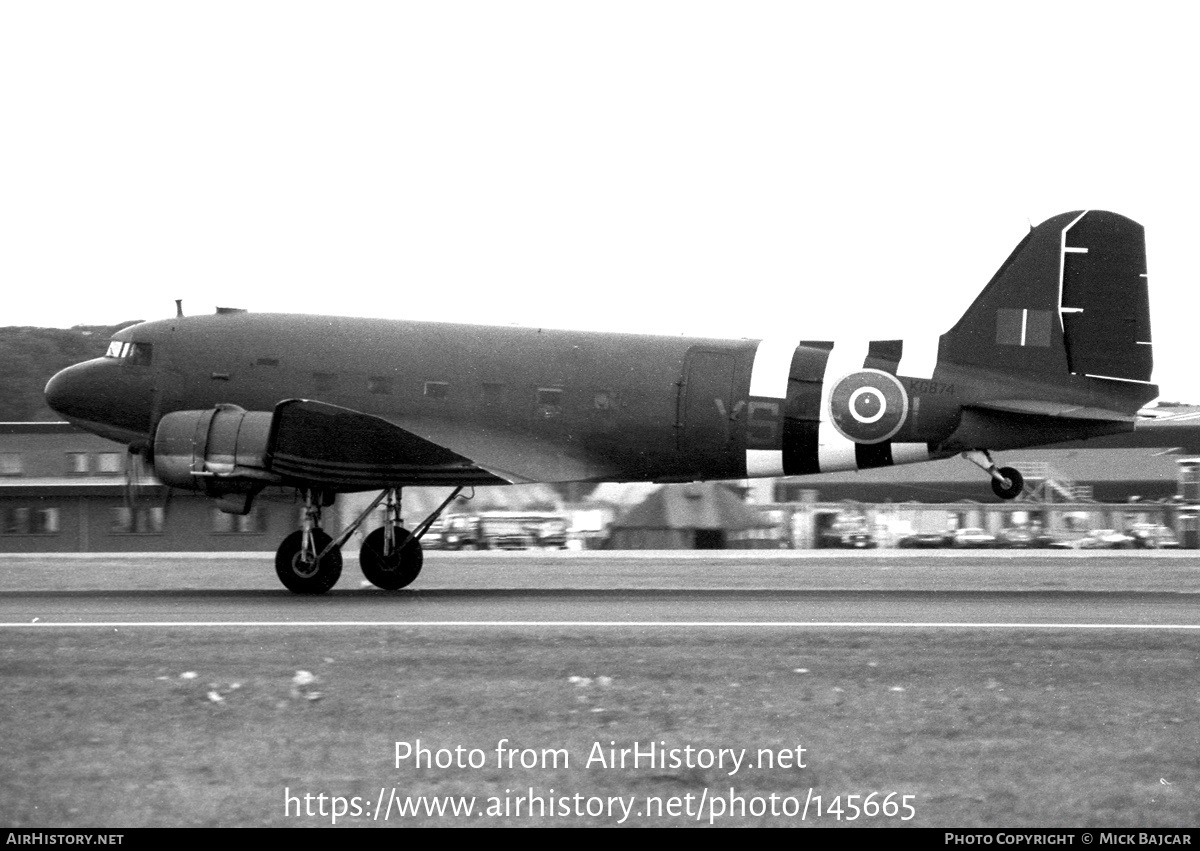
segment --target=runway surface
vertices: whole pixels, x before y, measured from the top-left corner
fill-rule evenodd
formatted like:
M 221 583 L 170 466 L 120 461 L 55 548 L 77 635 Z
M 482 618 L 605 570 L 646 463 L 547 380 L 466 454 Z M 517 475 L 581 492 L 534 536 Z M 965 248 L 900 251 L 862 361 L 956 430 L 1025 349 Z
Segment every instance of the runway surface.
M 920 826 L 1193 825 L 1200 786 L 1200 651 L 1200 557 L 1195 553 L 476 553 L 431 553 L 414 587 L 390 594 L 365 585 L 351 551 L 338 587 L 323 597 L 295 596 L 279 586 L 271 555 L 0 556 L 0 700 L 13 720 L 0 748 L 0 818 L 12 826 L 320 825 L 329 819 L 288 809 L 288 795 L 321 793 L 376 801 L 384 788 L 414 796 L 509 800 L 511 791 L 606 796 L 793 796 L 908 795 Z M 778 750 L 804 746 L 812 759 L 804 772 L 770 768 L 732 777 L 718 771 L 649 771 L 588 765 L 594 747 L 640 743 Z M 494 751 L 500 741 L 569 752 L 572 764 L 474 771 L 395 765 L 392 752 L 399 741 Z M 541 818 L 453 818 L 441 812 L 410 821 L 425 826 L 546 824 Z M 655 826 L 696 822 L 644 811 L 627 823 Z M 750 815 L 719 824 L 794 825 L 797 819 Z M 580 816 L 563 824 L 611 824 L 613 820 Z
M 657 627 L 742 625 L 785 626 L 944 626 L 948 628 L 1077 627 L 1200 629 L 1200 558 L 1190 553 L 1044 554 L 1018 552 L 903 554 L 719 553 L 550 554 L 536 553 L 490 554 L 429 553 L 424 572 L 412 588 L 391 594 L 365 584 L 350 553 L 339 586 L 323 597 L 296 597 L 278 586 L 271 559 L 262 555 L 5 557 L 0 586 L 0 626 L 131 625 L 181 626 L 202 624 L 321 625 L 465 625 L 478 626 L 599 625 Z

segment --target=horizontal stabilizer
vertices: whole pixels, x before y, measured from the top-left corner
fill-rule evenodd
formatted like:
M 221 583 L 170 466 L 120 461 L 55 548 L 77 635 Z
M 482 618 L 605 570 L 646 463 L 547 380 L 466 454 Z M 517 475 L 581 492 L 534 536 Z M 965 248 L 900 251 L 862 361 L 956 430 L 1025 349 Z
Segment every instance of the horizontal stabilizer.
M 974 403 L 968 407 L 982 410 L 1052 417 L 1060 419 L 1131 423 L 1135 421 L 1135 415 L 1118 411 L 1060 403 L 1048 401 L 1015 399 Z

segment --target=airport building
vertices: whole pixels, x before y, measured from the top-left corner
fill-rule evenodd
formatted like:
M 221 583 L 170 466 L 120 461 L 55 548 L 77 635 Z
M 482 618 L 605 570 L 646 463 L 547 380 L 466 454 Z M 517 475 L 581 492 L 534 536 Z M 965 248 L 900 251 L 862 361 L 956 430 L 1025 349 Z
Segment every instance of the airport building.
M 64 423 L 40 422 L 32 423 L 0 423 L 0 552 L 274 551 L 285 536 L 299 527 L 303 507 L 290 491 L 265 492 L 248 516 L 223 515 L 202 494 L 165 488 L 144 471 L 130 466 L 132 459 L 122 446 Z M 325 511 L 330 525 L 337 525 L 336 507 Z
M 635 541 L 656 541 L 656 548 L 710 546 L 720 531 L 721 547 L 818 548 L 835 528 L 850 521 L 870 530 L 877 546 L 895 546 L 908 535 L 977 526 L 995 535 L 1008 527 L 1036 525 L 1050 533 L 1069 535 L 1102 528 L 1125 529 L 1135 524 L 1162 524 L 1174 531 L 1187 547 L 1197 545 L 1195 506 L 1200 503 L 1200 463 L 1180 453 L 1151 449 L 1032 450 L 1004 453 L 1003 462 L 1023 471 L 1027 492 L 1017 501 L 999 502 L 991 495 L 988 479 L 977 467 L 961 459 L 834 474 L 735 483 L 766 522 L 752 529 L 743 519 L 721 526 L 718 521 L 657 523 L 673 531 L 653 533 L 655 523 L 642 522 L 643 531 L 623 531 L 625 546 L 639 546 Z M 274 551 L 285 536 L 300 527 L 303 505 L 292 489 L 267 488 L 246 516 L 224 514 L 200 493 L 166 488 L 155 481 L 120 445 L 62 423 L 0 423 L 0 552 Z M 521 498 L 534 499 L 539 510 L 560 509 L 577 520 L 574 530 L 587 546 L 599 546 L 632 510 L 659 488 L 654 485 L 601 485 L 585 495 L 570 487 L 566 504 L 547 486 L 481 489 L 474 500 L 456 503 L 450 513 L 522 508 Z M 410 526 L 437 506 L 449 489 L 409 488 L 403 498 Z M 325 511 L 323 526 L 333 534 L 370 499 L 352 494 Z M 687 514 L 661 508 L 649 516 Z M 675 500 L 695 510 L 696 499 Z M 672 486 L 689 497 L 688 485 Z M 692 510 L 696 516 L 726 516 Z

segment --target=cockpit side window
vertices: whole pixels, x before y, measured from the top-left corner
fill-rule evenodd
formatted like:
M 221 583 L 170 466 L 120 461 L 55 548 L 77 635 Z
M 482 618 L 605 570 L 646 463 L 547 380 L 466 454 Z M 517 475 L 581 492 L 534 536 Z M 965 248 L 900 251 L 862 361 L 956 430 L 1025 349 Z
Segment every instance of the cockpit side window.
M 142 366 L 150 366 L 152 355 L 152 344 L 142 342 L 140 343 L 131 343 L 127 352 L 126 357 L 129 363 Z
M 125 342 L 117 340 L 112 340 L 105 354 L 105 358 L 114 358 L 122 360 L 132 365 L 147 366 L 151 364 L 152 356 L 152 344 L 143 342 Z

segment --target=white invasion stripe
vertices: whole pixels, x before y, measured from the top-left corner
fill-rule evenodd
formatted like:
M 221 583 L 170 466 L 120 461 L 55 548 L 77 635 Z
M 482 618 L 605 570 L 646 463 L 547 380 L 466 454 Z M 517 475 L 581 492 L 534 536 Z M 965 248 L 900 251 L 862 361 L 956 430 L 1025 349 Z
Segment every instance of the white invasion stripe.
M 750 397 L 763 397 L 786 400 L 791 363 L 799 343 L 798 339 L 767 338 L 760 341 L 756 350 L 752 367 L 749 393 Z M 771 477 L 783 475 L 782 449 L 746 449 L 747 477 Z
M 774 477 L 784 475 L 782 450 L 746 449 L 746 455 L 747 477 Z
M 1084 254 L 1088 253 L 1088 248 L 1084 247 L 1071 247 L 1067 246 L 1069 247 L 1064 247 L 1064 252 L 1071 253 L 1082 253 Z
M 891 447 L 892 460 L 894 465 L 929 461 L 928 443 L 893 443 Z
M 760 341 L 755 354 L 752 369 L 749 396 L 786 399 L 791 361 L 799 344 L 799 339 L 769 338 Z
M 910 340 L 906 338 L 902 342 L 902 356 L 897 368 L 897 374 L 914 378 L 932 379 L 937 361 L 939 338 L 935 337 L 922 337 Z
M 932 628 L 965 629 L 1158 630 L 1200 630 L 1200 624 L 1003 622 L 833 621 L 568 621 L 556 620 L 534 621 L 527 620 L 435 621 L 348 621 L 180 621 L 32 623 L 0 623 L 0 628 L 34 629 L 157 628 L 312 628 L 442 627 L 459 628 L 567 627 L 584 628 L 616 627 L 623 628 L 865 628 L 927 629 Z
M 820 407 L 820 422 L 818 432 L 818 466 L 820 473 L 857 469 L 855 443 L 837 431 L 830 418 L 829 407 L 832 389 L 839 379 L 851 373 L 862 370 L 869 348 L 869 342 L 865 341 L 836 342 L 830 353 L 823 376 Z

